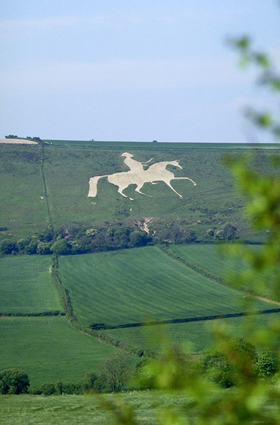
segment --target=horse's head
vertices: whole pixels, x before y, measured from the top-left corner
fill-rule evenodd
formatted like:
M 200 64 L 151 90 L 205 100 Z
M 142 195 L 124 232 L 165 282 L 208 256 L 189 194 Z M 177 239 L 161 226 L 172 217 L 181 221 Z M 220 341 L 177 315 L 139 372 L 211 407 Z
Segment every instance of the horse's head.
M 174 160 L 176 161 L 171 161 L 170 164 L 179 168 L 182 169 L 182 167 L 180 165 L 178 160 Z

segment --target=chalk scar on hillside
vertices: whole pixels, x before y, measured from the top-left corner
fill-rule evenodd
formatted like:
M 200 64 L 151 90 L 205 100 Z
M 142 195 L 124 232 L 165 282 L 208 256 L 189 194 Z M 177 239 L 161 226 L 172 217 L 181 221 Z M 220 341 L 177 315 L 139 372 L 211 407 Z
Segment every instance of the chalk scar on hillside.
M 136 185 L 135 191 L 142 195 L 149 196 L 141 191 L 142 188 L 145 183 L 149 183 L 156 184 L 156 182 L 162 181 L 174 192 L 182 199 L 182 195 L 177 192 L 171 185 L 171 180 L 189 180 L 196 187 L 196 183 L 189 177 L 175 177 L 173 173 L 165 168 L 169 165 L 182 169 L 178 160 L 170 161 L 164 161 L 153 164 L 146 169 L 144 169 L 144 165 L 146 166 L 153 158 L 148 161 L 142 163 L 133 159 L 133 155 L 127 152 L 125 152 L 120 156 L 125 157 L 124 162 L 130 169 L 130 171 L 116 173 L 99 176 L 96 176 L 89 178 L 89 188 L 88 197 L 96 197 L 98 189 L 98 180 L 107 177 L 108 182 L 118 187 L 118 192 L 124 197 L 133 200 L 122 192 L 131 184 Z
M 9 139 L 0 139 L 0 145 L 1 143 L 4 144 L 38 144 L 38 142 L 28 140 L 24 139 L 12 139 L 7 138 Z

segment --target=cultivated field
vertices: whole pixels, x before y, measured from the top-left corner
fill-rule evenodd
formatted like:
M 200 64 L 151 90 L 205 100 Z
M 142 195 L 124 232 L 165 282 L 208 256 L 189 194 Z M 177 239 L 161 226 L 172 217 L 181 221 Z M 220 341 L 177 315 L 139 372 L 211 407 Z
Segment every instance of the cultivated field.
M 28 373 L 31 385 L 31 389 L 38 389 L 44 383 L 55 383 L 59 381 L 75 383 L 81 380 L 84 376 L 86 372 L 98 371 L 100 361 L 112 354 L 113 348 L 101 343 L 90 337 L 70 327 L 64 317 L 12 317 L 12 318 L 0 318 L 1 349 L 0 370 L 7 368 L 20 368 L 24 370 Z
M 145 247 L 126 250 L 77 256 L 64 256 L 59 258 L 59 275 L 62 282 L 69 291 L 75 315 L 85 324 L 93 323 L 104 323 L 110 326 L 120 325 L 154 319 L 161 320 L 194 317 L 238 312 L 243 310 L 243 294 L 235 290 L 215 282 L 205 277 L 181 263 L 171 258 L 157 247 Z M 264 302 L 258 302 L 258 308 L 267 308 Z
M 51 261 L 50 256 L 34 256 L 5 257 L 0 259 L 1 278 L 0 283 L 0 313 L 4 314 L 11 313 L 40 313 L 50 311 L 61 310 L 58 295 L 52 282 L 50 272 Z

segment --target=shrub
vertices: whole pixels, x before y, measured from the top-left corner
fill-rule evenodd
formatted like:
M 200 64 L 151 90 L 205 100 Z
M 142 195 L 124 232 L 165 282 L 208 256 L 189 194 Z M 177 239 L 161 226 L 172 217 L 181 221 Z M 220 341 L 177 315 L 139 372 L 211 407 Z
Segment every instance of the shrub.
M 273 375 L 277 373 L 279 368 L 278 361 L 278 357 L 276 353 L 270 351 L 259 355 L 258 360 L 256 364 L 255 369 L 256 372 L 259 377 L 268 377 Z
M 42 395 L 51 395 L 55 393 L 55 386 L 53 384 L 49 383 L 45 383 L 40 387 L 40 391 L 44 394 Z
M 5 394 L 18 394 L 27 393 L 29 385 L 30 385 L 28 376 L 26 372 L 20 369 L 8 369 L 0 371 L 0 393 Z
M 16 243 L 13 241 L 8 239 L 4 239 L 0 244 L 0 253 L 4 255 L 6 255 L 10 254 L 15 250 L 17 249 Z
M 58 255 L 65 255 L 69 254 L 70 250 L 68 243 L 66 239 L 60 239 L 53 244 L 50 249 L 51 251 Z

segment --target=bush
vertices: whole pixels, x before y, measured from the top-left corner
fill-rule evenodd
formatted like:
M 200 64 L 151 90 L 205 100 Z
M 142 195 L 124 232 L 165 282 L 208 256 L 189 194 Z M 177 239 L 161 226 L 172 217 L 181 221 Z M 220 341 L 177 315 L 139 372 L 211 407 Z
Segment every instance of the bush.
M 29 379 L 27 373 L 20 369 L 8 369 L 0 371 L 0 393 L 5 394 L 17 394 L 28 393 L 28 388 L 30 384 Z
M 50 250 L 54 253 L 58 255 L 65 255 L 69 254 L 70 250 L 68 243 L 66 239 L 61 239 L 57 241 L 51 246 Z
M 49 383 L 45 383 L 40 387 L 40 391 L 44 394 L 42 395 L 51 395 L 55 393 L 55 386 L 53 384 Z
M 279 363 L 277 354 L 273 352 L 270 351 L 259 355 L 258 360 L 256 364 L 255 369 L 257 376 L 262 377 L 268 377 L 274 375 L 278 372 L 279 367 L 278 363 Z
M 8 255 L 10 254 L 15 250 L 17 250 L 17 247 L 15 242 L 11 240 L 7 239 L 4 239 L 0 244 L 0 253 L 4 255 Z
M 39 242 L 37 246 L 37 254 L 44 255 L 52 254 L 51 253 L 50 247 L 52 245 L 48 242 Z

